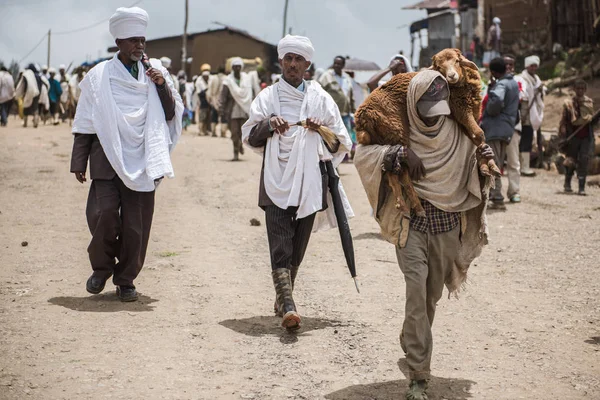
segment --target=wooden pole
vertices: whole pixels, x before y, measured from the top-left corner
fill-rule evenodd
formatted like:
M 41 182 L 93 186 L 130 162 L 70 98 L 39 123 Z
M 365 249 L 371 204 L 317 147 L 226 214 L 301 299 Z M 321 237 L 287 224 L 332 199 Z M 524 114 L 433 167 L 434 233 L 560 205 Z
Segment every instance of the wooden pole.
M 282 36 L 283 38 L 286 34 L 287 28 L 287 14 L 288 10 L 289 0 L 285 0 L 284 10 L 283 23 L 283 27 Z
M 182 49 L 181 70 L 188 72 L 187 71 L 187 34 L 188 20 L 189 4 L 189 0 L 185 0 L 185 13 L 184 28 L 182 44 Z
M 47 44 L 48 42 L 47 57 L 47 64 L 48 68 L 50 68 L 51 54 L 51 29 L 49 29 L 48 34 L 48 39 Z

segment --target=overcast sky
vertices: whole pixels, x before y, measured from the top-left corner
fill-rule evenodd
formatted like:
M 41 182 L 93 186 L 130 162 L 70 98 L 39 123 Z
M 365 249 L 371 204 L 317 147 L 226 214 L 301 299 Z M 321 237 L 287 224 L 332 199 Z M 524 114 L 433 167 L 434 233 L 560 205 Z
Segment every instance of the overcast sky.
M 314 61 L 317 67 L 328 66 L 335 55 L 348 55 L 377 62 L 382 67 L 387 65 L 391 56 L 401 50 L 409 57 L 410 53 L 409 23 L 427 16 L 425 11 L 402 10 L 403 6 L 419 2 L 416 0 L 289 0 L 288 23 L 294 34 L 306 35 L 312 40 L 316 50 Z M 53 31 L 51 43 L 51 64 L 56 67 L 60 64 L 78 63 L 106 55 L 106 49 L 114 43 L 108 31 L 108 22 L 103 22 L 93 28 L 70 34 L 59 34 L 60 32 L 83 28 L 108 19 L 117 7 L 132 5 L 136 0 L 0 0 L 0 59 L 6 63 L 14 59 L 25 65 L 30 62 L 46 64 L 47 44 L 45 40 L 30 56 L 24 57 L 42 38 L 49 29 Z M 284 0 L 190 0 L 189 33 L 218 28 L 212 21 L 217 21 L 246 31 L 274 45 L 281 38 Z M 143 0 L 137 5 L 148 11 L 150 17 L 147 38 L 151 39 L 183 33 L 184 0 Z

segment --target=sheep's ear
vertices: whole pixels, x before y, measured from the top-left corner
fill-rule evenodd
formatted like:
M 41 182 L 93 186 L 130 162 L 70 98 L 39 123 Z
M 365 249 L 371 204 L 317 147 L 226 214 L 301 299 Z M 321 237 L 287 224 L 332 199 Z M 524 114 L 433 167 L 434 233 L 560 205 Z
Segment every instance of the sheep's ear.
M 432 62 L 431 69 L 435 69 L 434 70 L 438 68 L 437 59 L 436 55 L 435 55 L 433 56 L 432 57 Z
M 466 68 L 473 69 L 471 70 L 479 71 L 479 70 L 476 64 L 469 60 L 463 57 L 460 61 L 460 66 Z

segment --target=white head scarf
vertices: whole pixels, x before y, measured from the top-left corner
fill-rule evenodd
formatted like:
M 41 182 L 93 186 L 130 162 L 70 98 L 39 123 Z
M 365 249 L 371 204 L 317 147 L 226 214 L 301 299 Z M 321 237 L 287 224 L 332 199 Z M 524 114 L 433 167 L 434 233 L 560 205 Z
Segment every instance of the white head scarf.
M 279 59 L 283 59 L 287 53 L 292 53 L 297 54 L 305 58 L 306 61 L 312 61 L 314 53 L 314 48 L 311 41 L 307 37 L 291 35 L 288 34 L 278 42 L 278 55 Z
M 400 58 L 403 60 L 406 67 L 406 72 L 412 72 L 414 71 L 412 67 L 411 63 L 408 58 L 401 54 L 397 54 L 393 56 L 390 61 Z
M 126 8 L 121 7 L 117 9 L 115 13 L 111 17 L 109 21 L 109 30 L 114 39 L 125 39 L 133 37 L 145 37 L 148 23 L 149 17 L 146 11 L 138 7 Z
M 534 65 L 534 64 L 539 66 L 540 64 L 540 59 L 538 56 L 532 55 L 533 56 L 526 57 L 525 60 L 525 68 L 527 68 L 532 65 Z
M 65 64 L 60 64 L 59 69 L 63 70 L 67 69 L 66 68 Z
M 241 66 L 243 69 L 244 63 L 241 57 L 233 57 L 231 61 L 231 66 Z
M 168 57 L 164 56 L 166 57 L 161 57 L 160 60 L 161 63 L 164 68 L 169 68 L 171 66 L 172 60 Z
M 501 23 L 501 22 L 500 18 L 496 17 L 493 18 L 493 23 L 497 25 Z

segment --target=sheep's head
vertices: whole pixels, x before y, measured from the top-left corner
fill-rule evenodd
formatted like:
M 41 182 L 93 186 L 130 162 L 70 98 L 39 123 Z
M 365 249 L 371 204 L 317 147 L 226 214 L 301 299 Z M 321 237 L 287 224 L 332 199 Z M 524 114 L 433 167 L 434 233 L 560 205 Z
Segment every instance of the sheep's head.
M 463 80 L 464 73 L 463 68 L 470 68 L 478 71 L 477 66 L 472 62 L 466 59 L 458 49 L 444 49 L 432 57 L 432 69 L 441 73 L 446 79 L 451 86 Z

